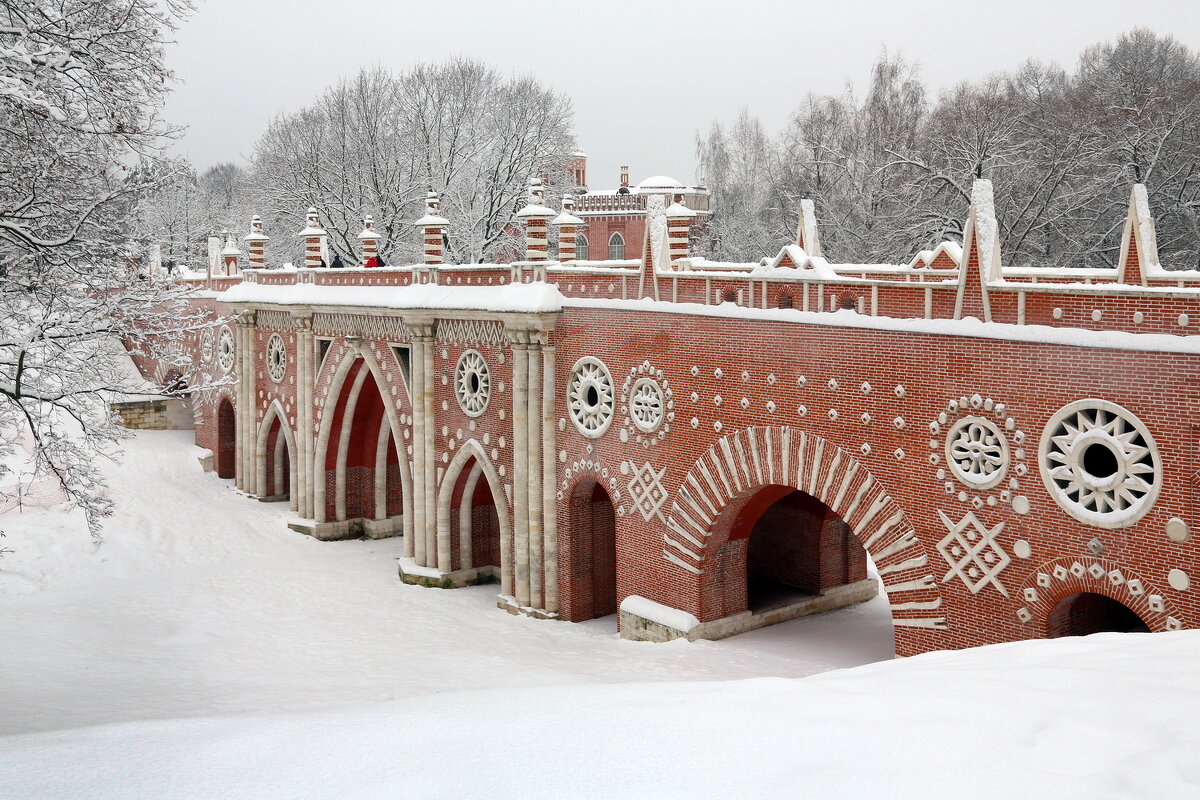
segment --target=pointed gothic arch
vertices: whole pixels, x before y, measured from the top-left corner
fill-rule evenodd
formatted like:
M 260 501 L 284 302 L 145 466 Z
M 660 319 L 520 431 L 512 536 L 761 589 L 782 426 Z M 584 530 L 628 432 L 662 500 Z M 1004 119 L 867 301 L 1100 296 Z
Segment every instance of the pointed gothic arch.
M 314 515 L 316 523 L 341 522 L 358 510 L 357 518 L 382 519 L 387 516 L 388 496 L 395 494 L 387 489 L 387 475 L 383 475 L 384 491 L 379 491 L 380 478 L 376 470 L 380 462 L 380 441 L 387 430 L 387 440 L 393 442 L 394 459 L 384 450 L 384 465 L 394 464 L 400 483 L 403 534 L 409 538 L 412 534 L 412 480 L 408 462 L 401 445 L 399 413 L 388 392 L 386 376 L 370 349 L 361 345 L 348 347 L 333 373 L 322 403 L 313 462 Z M 353 444 L 355 461 L 370 462 L 371 486 L 370 490 L 358 488 L 352 505 L 347 503 L 346 489 L 363 478 L 348 476 L 347 471 Z M 362 514 L 366 497 L 371 497 L 371 515 Z M 363 413 L 359 406 L 359 397 L 366 397 L 364 404 L 370 404 L 369 413 Z M 380 516 L 380 499 L 382 495 L 384 516 Z M 332 504 L 329 496 L 332 482 Z
M 296 440 L 283 407 L 279 400 L 275 399 L 268 408 L 257 430 L 255 453 L 255 494 L 261 497 L 279 497 L 286 495 L 292 510 L 297 510 L 298 465 Z
M 608 260 L 621 260 L 625 259 L 625 247 L 626 243 L 623 235 L 619 232 L 613 232 L 609 238 L 608 243 Z
M 463 442 L 444 474 L 437 498 L 437 569 L 445 573 L 494 565 L 499 569 L 503 585 L 502 594 L 511 594 L 508 576 L 511 572 L 512 531 L 508 509 L 508 499 L 500 477 L 482 445 L 474 438 Z M 476 509 L 488 504 L 481 498 L 485 494 L 490 496 L 495 512 L 495 560 L 495 564 L 479 563 L 492 560 L 479 545 L 485 538 L 490 552 L 492 533 L 481 538 L 479 526 L 486 521 L 486 511 L 483 517 L 475 513 Z

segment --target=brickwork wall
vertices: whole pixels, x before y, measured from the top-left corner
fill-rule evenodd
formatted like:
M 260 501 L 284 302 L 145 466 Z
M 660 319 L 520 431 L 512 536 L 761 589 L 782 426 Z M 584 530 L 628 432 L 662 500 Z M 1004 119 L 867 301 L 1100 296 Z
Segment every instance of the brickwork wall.
M 646 519 L 633 500 L 634 475 L 648 463 L 665 497 L 677 498 L 682 480 L 708 448 L 728 434 L 767 423 L 807 432 L 833 444 L 872 474 L 904 513 L 928 563 L 888 576 L 888 583 L 931 575 L 942 604 L 922 616 L 944 619 L 944 628 L 900 628 L 896 636 L 902 653 L 1042 636 L 1037 619 L 1023 623 L 1016 612 L 1029 606 L 1020 589 L 1035 584 L 1039 563 L 1072 554 L 1085 559 L 1089 540 L 1099 539 L 1107 559 L 1146 576 L 1185 625 L 1200 624 L 1199 608 L 1192 594 L 1165 589 L 1169 567 L 1196 565 L 1195 544 L 1172 542 L 1163 532 L 1169 518 L 1190 518 L 1200 493 L 1192 477 L 1200 435 L 1178 411 L 1194 404 L 1200 360 L 1190 355 L 1131 351 L 763 321 L 644 312 L 569 308 L 555 330 L 561 386 L 566 387 L 571 365 L 584 354 L 601 358 L 610 369 L 618 396 L 629 391 L 626 381 L 647 360 L 670 387 L 673 416 L 664 435 L 638 438 L 620 401 L 611 429 L 597 441 L 581 435 L 570 421 L 563 391 L 558 400 L 560 463 L 595 462 L 617 504 L 618 597 L 639 594 L 712 620 L 737 609 L 728 576 L 738 574 L 741 555 L 722 550 L 720 530 L 707 543 L 713 558 L 699 577 L 663 558 L 665 522 L 672 504 L 665 502 Z M 1135 524 L 1112 531 L 1082 524 L 1059 507 L 1039 478 L 1038 444 L 1050 415 L 1081 397 L 1116 401 L 1149 426 L 1161 454 L 1162 490 L 1152 509 Z M 982 406 L 1003 404 L 1012 464 L 1000 487 L 972 492 L 948 473 L 944 445 L 947 428 L 966 413 L 994 414 Z M 1003 552 L 1006 564 L 975 592 L 936 546 L 952 533 L 941 514 L 955 526 L 977 519 L 962 530 L 991 538 Z M 572 537 L 569 503 L 559 498 L 560 537 Z M 952 411 L 949 403 L 976 396 L 982 407 Z M 565 562 L 559 577 L 565 586 L 575 579 Z
M 1192 525 L 1200 508 L 1200 482 L 1195 479 L 1200 430 L 1188 417 L 1196 402 L 1200 356 L 1075 345 L 853 326 L 853 312 L 841 312 L 833 326 L 809 316 L 782 313 L 760 319 L 660 311 L 567 306 L 550 337 L 556 350 L 554 486 L 559 534 L 560 613 L 565 619 L 587 619 L 635 593 L 711 621 L 745 609 L 745 571 L 772 559 L 756 556 L 747 531 L 777 499 L 760 494 L 765 485 L 800 490 L 834 512 L 822 519 L 814 587 L 864 576 L 866 546 L 883 572 L 902 654 L 1056 634 L 1064 628 L 1053 610 L 1063 597 L 1090 591 L 1130 607 L 1153 630 L 1200 626 L 1200 606 L 1184 574 L 1197 570 L 1195 542 L 1166 535 L 1177 519 Z M 501 483 L 493 498 L 513 517 L 513 422 L 512 349 L 498 319 L 485 326 L 477 315 L 448 313 L 436 323 L 433 350 L 435 470 L 437 489 L 463 475 L 449 467 L 466 444 L 477 445 Z M 1160 490 L 1146 514 L 1122 527 L 1100 527 L 1063 510 L 1043 481 L 1039 445 L 1051 416 L 1071 402 L 1094 398 L 1118 404 L 1153 436 Z M 846 274 L 817 281 L 803 270 L 762 273 L 678 273 L 653 279 L 649 291 L 679 302 L 828 311 L 849 304 L 862 316 L 951 318 L 955 313 L 957 272 L 944 253 L 928 270 Z M 378 313 L 315 315 L 313 335 L 332 341 L 316 376 L 312 437 L 328 426 L 335 446 L 348 387 L 361 363 L 334 381 L 345 360 L 365 351 L 379 367 L 379 406 L 354 428 L 347 512 L 374 514 L 372 459 L 381 412 L 395 411 L 399 457 L 388 456 L 388 514 L 400 513 L 400 479 L 413 460 L 411 399 L 392 345 L 408 343 L 407 332 Z M 1189 335 L 1200 322 L 1200 295 L 1160 281 L 1155 292 L 1072 286 L 1061 275 L 1034 279 L 1014 274 L 1004 285 L 987 288 L 987 310 L 994 321 L 1063 328 Z M 296 425 L 295 328 L 286 312 L 259 312 L 254 341 L 257 420 L 277 402 L 290 429 Z M 985 488 L 964 482 L 947 463 L 949 432 L 970 416 L 983 418 L 1003 433 L 1007 454 L 1003 480 Z M 600 359 L 610 372 L 615 409 L 604 434 L 589 438 L 576 428 L 567 399 L 572 366 L 584 356 Z M 566 296 L 628 298 L 637 294 L 638 271 L 550 270 Z M 491 399 L 479 417 L 463 411 L 454 392 L 455 366 L 467 350 L 479 351 L 489 368 Z M 218 411 L 234 392 L 228 384 L 205 393 L 196 406 L 197 442 L 222 455 L 234 420 Z M 479 493 L 493 494 L 482 479 L 471 501 L 476 564 L 499 560 L 499 513 Z M 634 422 L 634 387 L 647 378 L 660 388 L 665 421 L 649 432 Z M 318 285 L 406 285 L 411 270 L 315 273 Z M 498 285 L 508 282 L 507 268 L 446 268 L 437 277 L 445 285 Z M 964 314 L 985 315 L 974 250 L 969 251 Z M 613 221 L 589 219 L 590 258 L 605 257 Z M 284 341 L 289 366 L 278 382 L 270 375 L 265 358 L 273 334 Z M 801 529 L 812 522 L 776 508 L 767 515 L 772 530 Z M 328 518 L 334 512 L 333 447 L 324 464 Z M 637 257 L 643 237 L 625 219 L 626 256 Z M 720 506 L 698 514 L 690 503 L 703 493 L 720 499 Z M 597 524 L 597 486 L 602 487 L 613 515 Z M 265 283 L 291 283 L 297 276 L 265 273 L 247 279 Z M 199 358 L 207 376 L 223 377 L 216 358 Z M 594 480 L 586 501 L 573 502 L 574 491 Z M 685 512 L 702 519 L 703 533 L 688 527 Z M 790 474 L 764 476 L 791 458 Z M 599 551 L 615 552 L 611 570 Z

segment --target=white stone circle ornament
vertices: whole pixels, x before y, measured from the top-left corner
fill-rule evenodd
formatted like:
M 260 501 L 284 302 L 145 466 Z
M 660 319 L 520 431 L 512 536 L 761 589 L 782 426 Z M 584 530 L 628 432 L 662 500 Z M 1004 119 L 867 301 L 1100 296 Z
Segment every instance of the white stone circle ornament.
M 1042 477 L 1047 490 L 1063 510 L 1076 519 L 1092 526 L 1109 529 L 1126 527 L 1135 523 L 1152 507 L 1161 489 L 1162 473 L 1158 448 L 1148 429 L 1134 414 L 1120 406 L 1101 399 L 1086 399 L 1067 404 L 1050 418 L 1042 435 L 1039 452 Z
M 268 341 L 266 358 L 268 374 L 275 383 L 279 383 L 286 374 L 287 362 L 287 356 L 285 343 L 279 334 L 272 334 Z
M 1024 445 L 1026 436 L 1003 403 L 976 393 L 949 399 L 946 405 L 928 425 L 929 464 L 935 467 L 936 479 L 946 492 L 977 508 L 1010 504 L 1014 511 L 1021 514 L 1029 512 L 1025 497 L 1015 494 L 1021 487 L 1021 480 L 1028 472 Z M 897 418 L 896 429 L 907 428 Z M 955 480 L 968 491 L 956 490 Z
M 484 356 L 476 350 L 467 350 L 461 354 L 456 366 L 454 385 L 456 398 L 461 409 L 470 417 L 477 417 L 483 414 L 490 400 L 490 372 Z
M 222 370 L 227 373 L 233 368 L 234 362 L 234 341 L 232 332 L 228 326 L 223 326 L 218 337 L 218 362 Z
M 211 363 L 215 354 L 215 342 L 213 333 L 211 327 L 203 331 L 200 338 L 201 354 L 204 363 Z
M 605 364 L 598 359 L 588 356 L 578 360 L 571 371 L 567 389 L 567 400 L 572 422 L 583 435 L 590 438 L 600 438 L 612 423 L 615 407 L 614 390 L 610 372 Z
M 651 378 L 644 377 L 637 380 L 630 391 L 629 408 L 630 414 L 635 426 L 644 433 L 652 433 L 662 424 L 665 414 L 665 402 L 663 393 L 657 382 Z
M 989 419 L 972 414 L 956 420 L 946 435 L 945 448 L 947 463 L 955 477 L 970 487 L 982 490 L 991 488 L 1003 480 L 1009 462 L 1009 447 L 1007 439 L 1001 429 Z

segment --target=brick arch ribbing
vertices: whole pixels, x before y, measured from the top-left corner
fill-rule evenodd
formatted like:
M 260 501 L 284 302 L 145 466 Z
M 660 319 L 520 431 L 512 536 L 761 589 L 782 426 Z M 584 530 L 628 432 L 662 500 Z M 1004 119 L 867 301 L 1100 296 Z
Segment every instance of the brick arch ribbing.
M 512 536 L 510 522 L 508 498 L 499 474 L 482 444 L 473 438 L 463 442 L 444 474 L 437 498 L 437 549 L 426 566 L 436 566 L 441 572 L 450 572 L 452 559 L 451 546 L 451 519 L 454 490 L 465 466 L 474 459 L 492 495 L 500 525 L 501 553 L 502 594 L 511 594 L 510 576 L 511 566 L 507 562 Z
M 274 399 L 268 408 L 258 428 L 255 447 L 255 493 L 261 495 L 266 493 L 267 471 L 266 457 L 269 445 L 269 437 L 274 420 L 278 420 L 286 444 L 289 461 L 290 508 L 295 511 L 298 506 L 298 500 L 296 488 L 298 484 L 298 465 L 296 440 L 284 408 L 278 399 Z
M 695 576 L 703 574 L 707 558 L 719 548 L 728 534 L 728 516 L 721 513 L 732 503 L 765 486 L 789 487 L 818 499 L 845 521 L 875 562 L 890 604 L 894 626 L 913 628 L 946 628 L 945 617 L 929 615 L 941 608 L 943 600 L 934 575 L 929 572 L 929 553 L 883 485 L 851 454 L 822 437 L 789 426 L 750 427 L 718 439 L 693 465 L 676 491 L 665 526 L 663 558 Z
M 323 408 L 318 413 L 318 425 L 315 446 L 315 457 L 313 462 L 314 508 L 318 523 L 325 521 L 325 491 L 324 480 L 317 477 L 325 467 L 335 415 L 336 401 L 346 382 L 356 361 L 362 359 L 365 369 L 373 379 L 383 400 L 384 408 L 383 418 L 391 429 L 401 473 L 403 514 L 403 531 L 407 541 L 412 541 L 412 516 L 411 512 L 412 481 L 406 455 L 403 449 L 398 405 L 394 399 L 388 396 L 386 375 L 370 348 L 359 345 L 354 347 L 346 346 L 342 348 L 342 356 L 329 378 L 329 383 L 323 394 L 322 400 Z
M 1089 557 L 1067 557 L 1051 560 L 1038 565 L 1027 577 L 1019 595 L 1025 604 L 1016 612 L 1019 620 L 1031 628 L 1030 637 L 1047 637 L 1050 615 L 1062 600 L 1076 593 L 1089 593 L 1102 595 L 1123 604 L 1138 615 L 1152 632 L 1182 629 L 1183 625 L 1179 616 L 1167 603 L 1162 592 L 1142 576 L 1126 567 L 1108 559 Z

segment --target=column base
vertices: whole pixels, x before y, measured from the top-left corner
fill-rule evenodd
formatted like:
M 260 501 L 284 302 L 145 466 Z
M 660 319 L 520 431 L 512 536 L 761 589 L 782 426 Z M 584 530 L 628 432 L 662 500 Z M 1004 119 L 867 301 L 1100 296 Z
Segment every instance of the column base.
M 434 568 L 418 566 L 413 558 L 400 558 L 398 569 L 399 578 L 403 583 L 427 587 L 448 589 L 499 582 L 499 569 L 494 566 L 485 566 L 447 572 L 442 572 Z
M 680 638 L 692 641 L 700 639 L 716 640 L 808 615 L 819 614 L 870 600 L 878 594 L 878 582 L 871 577 L 861 581 L 830 588 L 821 594 L 807 596 L 801 599 L 761 611 L 747 611 L 706 622 L 700 622 L 692 615 L 637 596 L 630 597 L 623 601 L 619 613 L 620 637 L 635 641 L 665 642 Z
M 520 606 L 514 597 L 503 595 L 497 596 L 497 607 L 513 615 L 523 615 L 538 619 L 557 620 L 561 618 L 557 612 L 549 612 L 543 609 L 538 609 L 526 606 Z
M 289 528 L 323 541 L 354 539 L 364 538 L 375 539 L 387 538 L 402 533 L 403 517 L 398 516 L 379 520 L 357 518 L 343 521 L 317 522 L 310 520 L 299 520 L 288 523 Z

